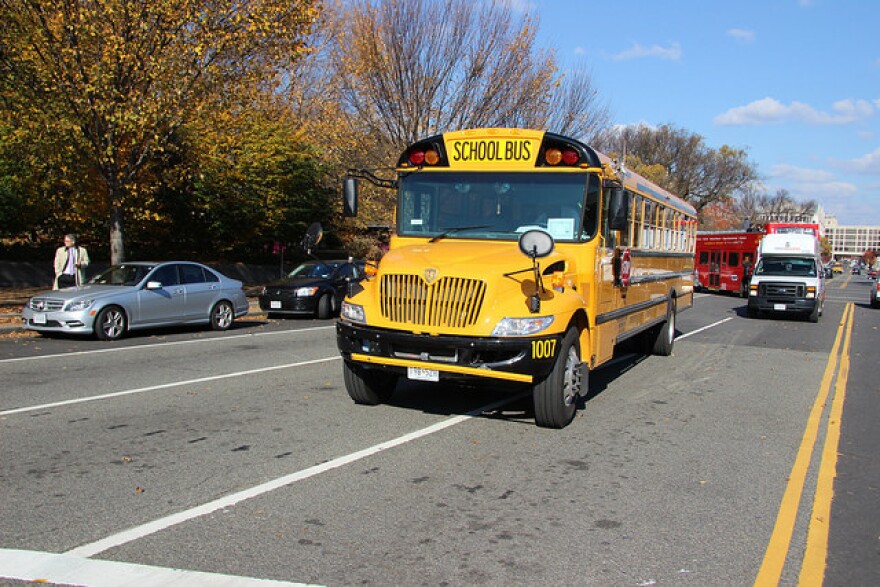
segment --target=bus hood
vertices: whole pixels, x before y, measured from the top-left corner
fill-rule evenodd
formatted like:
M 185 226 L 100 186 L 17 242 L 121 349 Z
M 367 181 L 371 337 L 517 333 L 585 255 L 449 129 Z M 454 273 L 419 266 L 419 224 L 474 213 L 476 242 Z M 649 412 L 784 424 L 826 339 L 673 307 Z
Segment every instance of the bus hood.
M 516 281 L 533 280 L 532 263 L 530 258 L 521 253 L 516 242 L 505 242 L 479 243 L 460 241 L 444 241 L 435 243 L 426 243 L 401 247 L 390 251 L 384 256 L 380 265 L 380 274 L 385 267 L 393 267 L 393 273 L 402 273 L 422 275 L 428 283 L 445 276 L 473 278 L 493 281 L 511 272 L 522 272 L 512 276 Z M 555 251 L 548 256 L 537 260 L 542 271 L 551 265 L 564 260 L 563 256 Z

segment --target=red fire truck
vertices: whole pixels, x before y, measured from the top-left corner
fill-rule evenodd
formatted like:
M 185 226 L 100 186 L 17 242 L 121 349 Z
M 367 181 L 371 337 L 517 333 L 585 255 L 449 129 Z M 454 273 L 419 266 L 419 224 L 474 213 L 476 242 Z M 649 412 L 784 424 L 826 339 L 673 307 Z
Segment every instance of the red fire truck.
M 748 294 L 748 283 L 752 273 L 757 256 L 758 244 L 765 233 L 756 231 L 705 231 L 697 233 L 695 255 L 695 286 L 701 290 L 734 292 L 745 298 Z

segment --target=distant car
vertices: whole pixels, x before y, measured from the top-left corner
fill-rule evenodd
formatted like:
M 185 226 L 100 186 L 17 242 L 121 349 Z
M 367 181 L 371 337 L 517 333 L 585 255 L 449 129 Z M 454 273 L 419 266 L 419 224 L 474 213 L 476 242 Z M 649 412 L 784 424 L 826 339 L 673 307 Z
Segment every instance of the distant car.
M 878 275 L 877 269 L 871 268 L 867 270 L 867 278 L 872 279 L 876 280 Z
M 859 267 L 857 266 L 853 266 L 851 270 L 851 273 L 855 275 L 857 275 L 861 273 L 861 271 Z
M 876 282 L 873 284 L 871 284 L 870 293 L 870 304 L 872 308 L 880 308 L 880 282 Z
M 282 314 L 316 316 L 320 319 L 326 319 L 338 314 L 341 303 L 346 294 L 349 283 L 358 282 L 364 277 L 364 263 L 359 261 L 336 260 L 312 261 L 301 264 L 284 278 L 265 285 L 258 298 L 261 310 L 267 311 L 269 317 Z
M 229 278 L 199 263 L 182 262 L 133 262 L 114 265 L 94 277 L 85 285 L 40 293 L 30 299 L 22 312 L 25 329 L 47 334 L 57 333 L 94 335 L 101 340 L 116 340 L 131 330 L 164 326 L 191 324 L 209 324 L 213 330 L 227 330 L 234 320 L 248 313 L 248 302 L 240 281 Z

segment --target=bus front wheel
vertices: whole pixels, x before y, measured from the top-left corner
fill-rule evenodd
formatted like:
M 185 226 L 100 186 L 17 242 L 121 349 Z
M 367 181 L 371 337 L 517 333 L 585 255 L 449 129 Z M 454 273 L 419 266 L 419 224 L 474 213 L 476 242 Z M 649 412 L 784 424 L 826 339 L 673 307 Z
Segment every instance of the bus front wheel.
M 388 401 L 393 394 L 398 378 L 395 374 L 379 370 L 364 368 L 345 360 L 343 366 L 344 382 L 349 395 L 355 403 L 369 405 L 377 405 Z
M 665 322 L 652 331 L 653 339 L 651 342 L 651 350 L 652 354 L 660 356 L 668 356 L 672 354 L 675 337 L 676 309 L 676 303 L 674 298 L 670 298 L 667 308 L 667 314 Z
M 582 376 L 578 331 L 570 327 L 563 339 L 553 369 L 545 379 L 533 387 L 533 400 L 536 424 L 541 427 L 561 429 L 568 425 L 575 416 L 578 395 L 581 395 Z

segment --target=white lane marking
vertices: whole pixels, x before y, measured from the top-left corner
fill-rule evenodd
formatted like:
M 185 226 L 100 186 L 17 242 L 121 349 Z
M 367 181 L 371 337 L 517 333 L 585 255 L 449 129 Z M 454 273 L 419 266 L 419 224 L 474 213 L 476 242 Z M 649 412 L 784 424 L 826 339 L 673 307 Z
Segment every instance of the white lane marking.
M 455 416 L 421 429 L 375 445 L 264 483 L 220 498 L 202 505 L 134 527 L 89 544 L 69 550 L 66 554 L 85 557 L 90 557 L 110 549 L 139 539 L 170 527 L 219 510 L 233 506 L 240 502 L 355 462 L 365 458 L 438 432 L 530 395 L 531 390 L 490 403 L 463 415 Z
M 733 319 L 732 317 L 728 317 L 690 332 L 682 334 L 676 337 L 675 340 L 680 340 L 701 332 L 724 323 Z
M 141 587 L 164 587 L 168 585 L 182 585 L 204 587 L 305 587 L 307 584 L 160 567 L 104 560 L 96 560 L 61 554 L 0 548 L 0 577 L 38 583 L 50 582 L 54 584 L 87 585 L 91 587 L 115 587 L 122 585 Z
M 342 356 L 334 356 L 325 358 L 304 361 L 225 374 L 174 382 L 98 395 L 55 402 L 0 411 L 0 416 L 4 416 L 75 404 L 112 398 L 187 385 L 196 384 L 238 377 L 284 369 L 310 365 L 332 361 L 340 360 Z
M 251 333 L 236 335 L 219 336 L 203 339 L 176 341 L 118 347 L 44 355 L 0 359 L 0 364 L 4 363 L 65 357 L 72 357 L 85 355 L 140 350 L 155 347 L 160 347 L 189 344 L 216 342 L 235 340 L 240 338 L 277 335 L 294 333 L 309 332 L 334 328 L 336 326 L 321 326 L 307 328 L 257 333 Z

